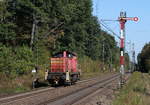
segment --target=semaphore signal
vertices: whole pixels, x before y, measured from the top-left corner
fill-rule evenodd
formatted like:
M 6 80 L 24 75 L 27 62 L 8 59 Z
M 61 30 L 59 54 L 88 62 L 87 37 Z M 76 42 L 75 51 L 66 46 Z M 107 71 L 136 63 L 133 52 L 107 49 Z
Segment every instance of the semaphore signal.
M 124 59 L 125 44 L 125 23 L 128 21 L 133 21 L 137 22 L 139 20 L 138 17 L 126 17 L 126 12 L 120 12 L 120 17 L 118 19 L 114 20 L 105 19 L 101 19 L 101 23 L 100 24 L 104 26 L 104 27 L 108 29 L 108 31 L 112 32 L 112 33 L 120 39 L 120 80 L 119 85 L 122 86 L 124 84 L 125 80 L 124 76 L 125 77 L 124 73 L 125 75 L 124 65 L 125 57 Z M 104 21 L 116 21 L 120 23 L 120 35 L 119 37 L 116 33 L 115 35 L 114 32 L 110 29 L 107 27 L 102 23 Z
M 120 24 L 120 74 L 121 72 L 120 79 L 120 84 L 123 85 L 125 81 L 125 77 L 124 79 L 125 75 L 124 77 L 125 72 L 124 67 L 124 55 L 125 41 L 125 23 L 129 20 L 138 22 L 136 21 L 138 21 L 138 17 L 126 17 L 126 12 L 120 12 L 120 18 L 119 16 L 118 20 Z
M 126 20 L 137 21 L 139 20 L 138 17 L 119 17 L 118 21 L 123 20 L 128 21 Z

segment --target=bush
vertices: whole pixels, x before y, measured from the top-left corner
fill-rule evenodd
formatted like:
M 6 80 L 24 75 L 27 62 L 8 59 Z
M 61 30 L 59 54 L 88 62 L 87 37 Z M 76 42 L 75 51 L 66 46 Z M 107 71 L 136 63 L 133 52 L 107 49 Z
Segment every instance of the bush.
M 2 72 L 8 75 L 9 77 L 10 75 L 13 76 L 23 74 L 25 74 L 29 72 L 33 67 L 34 63 L 33 57 L 33 53 L 30 49 L 29 47 L 24 46 L 13 49 L 12 47 L 6 47 L 6 46 L 1 44 L 0 47 L 1 52 L 0 53 L 0 72 Z
M 5 46 L 1 44 L 0 45 L 0 72 L 5 72 L 3 73 L 9 74 L 13 68 L 12 60 L 13 61 L 14 61 L 14 57 L 12 53 L 12 49 Z

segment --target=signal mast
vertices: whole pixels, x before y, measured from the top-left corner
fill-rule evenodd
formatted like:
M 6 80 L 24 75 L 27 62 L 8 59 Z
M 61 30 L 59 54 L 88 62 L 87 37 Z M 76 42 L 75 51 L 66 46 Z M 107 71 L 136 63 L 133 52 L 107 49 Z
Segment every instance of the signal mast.
M 125 80 L 125 70 L 124 63 L 125 59 L 124 61 L 124 56 L 125 42 L 125 23 L 130 20 L 133 21 L 138 21 L 138 18 L 136 17 L 126 17 L 126 12 L 120 12 L 120 16 L 118 20 L 120 24 L 120 75 L 121 73 L 120 78 L 120 85 L 122 86 L 124 84 Z
M 124 54 L 125 50 L 125 23 L 130 20 L 130 21 L 134 21 L 137 22 L 138 21 L 138 17 L 128 17 L 126 16 L 126 12 L 120 12 L 120 17 L 116 20 L 105 20 L 101 19 L 101 21 L 117 21 L 118 22 L 119 20 L 120 26 L 120 36 L 119 36 L 116 34 L 106 26 L 104 24 L 100 23 L 102 25 L 106 28 L 109 29 L 107 30 L 111 32 L 120 39 L 120 78 L 119 85 L 122 86 L 124 84 L 125 80 L 125 68 L 124 63 L 125 59 L 124 56 L 125 52 Z

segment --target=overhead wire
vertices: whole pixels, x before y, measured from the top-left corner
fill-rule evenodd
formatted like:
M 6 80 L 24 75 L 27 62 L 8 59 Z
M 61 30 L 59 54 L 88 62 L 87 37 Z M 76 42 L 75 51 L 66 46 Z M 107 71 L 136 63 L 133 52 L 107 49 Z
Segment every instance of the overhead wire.
M 102 21 L 100 22 L 99 23 L 110 32 L 115 36 L 120 39 L 120 36 L 117 34 L 110 28 Z

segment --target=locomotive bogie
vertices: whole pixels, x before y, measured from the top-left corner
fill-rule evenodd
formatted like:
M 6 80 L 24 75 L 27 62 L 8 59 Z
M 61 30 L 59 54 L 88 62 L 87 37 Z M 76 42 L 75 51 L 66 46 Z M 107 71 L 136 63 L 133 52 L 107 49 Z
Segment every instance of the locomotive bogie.
M 68 79 L 67 73 L 50 73 L 49 72 L 48 77 L 47 79 L 50 84 L 52 84 L 59 85 L 57 84 L 62 85 L 64 85 L 73 84 L 79 80 L 80 74 L 79 73 L 75 73 L 69 74 L 69 78 Z

